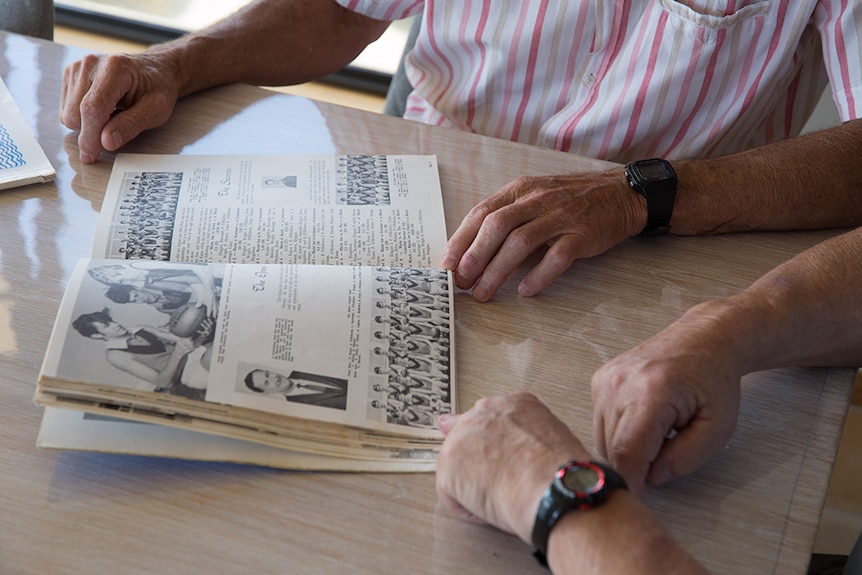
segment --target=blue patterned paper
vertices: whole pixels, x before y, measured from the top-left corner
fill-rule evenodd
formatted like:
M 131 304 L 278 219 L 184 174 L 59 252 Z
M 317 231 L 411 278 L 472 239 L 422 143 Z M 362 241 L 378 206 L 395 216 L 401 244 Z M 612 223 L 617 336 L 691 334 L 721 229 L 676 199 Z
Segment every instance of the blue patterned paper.
M 6 129 L 4 125 L 0 124 L 0 169 L 6 169 L 19 167 L 27 164 L 23 156 L 12 138 Z

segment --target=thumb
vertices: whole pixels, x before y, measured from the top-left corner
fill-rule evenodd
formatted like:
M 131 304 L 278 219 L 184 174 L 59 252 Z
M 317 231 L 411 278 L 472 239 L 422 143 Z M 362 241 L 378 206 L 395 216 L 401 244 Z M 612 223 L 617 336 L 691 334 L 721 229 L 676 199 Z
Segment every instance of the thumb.
M 624 412 L 618 420 L 605 422 L 608 428 L 604 433 L 606 439 L 608 460 L 626 480 L 632 492 L 638 496 L 642 496 L 644 484 L 656 461 L 660 458 L 666 443 L 665 437 L 675 419 L 675 412 L 667 403 L 657 407 L 640 405 Z
M 660 485 L 673 479 L 693 472 L 702 465 L 716 452 L 724 445 L 731 435 L 732 431 L 725 431 L 710 423 L 701 420 L 697 420 L 681 430 L 674 438 L 665 440 L 659 454 L 650 465 L 648 476 L 649 481 L 656 485 Z
M 147 110 L 139 104 L 136 105 L 126 110 L 119 111 L 112 116 L 102 129 L 100 141 L 102 148 L 112 152 L 117 150 L 147 129 L 157 127 L 161 123 L 155 120 L 151 110 Z

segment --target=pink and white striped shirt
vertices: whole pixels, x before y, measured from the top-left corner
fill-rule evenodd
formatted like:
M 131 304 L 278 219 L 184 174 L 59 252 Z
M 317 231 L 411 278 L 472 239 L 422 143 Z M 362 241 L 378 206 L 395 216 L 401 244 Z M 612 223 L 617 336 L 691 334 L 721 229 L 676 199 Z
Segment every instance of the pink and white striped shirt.
M 347 8 L 377 19 L 394 20 L 423 12 L 424 26 L 406 66 L 413 88 L 405 118 L 615 161 L 656 156 L 675 158 L 724 155 L 798 134 L 823 91 L 829 77 L 842 120 L 856 119 L 862 109 L 862 0 L 336 0 Z

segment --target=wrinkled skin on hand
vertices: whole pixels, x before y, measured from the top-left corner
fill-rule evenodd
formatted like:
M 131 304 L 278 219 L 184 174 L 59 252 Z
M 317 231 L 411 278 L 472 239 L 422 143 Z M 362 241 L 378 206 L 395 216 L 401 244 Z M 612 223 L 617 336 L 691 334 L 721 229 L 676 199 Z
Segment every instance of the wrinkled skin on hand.
M 524 542 L 529 542 L 536 510 L 542 494 L 560 465 L 572 459 L 589 459 L 589 454 L 564 423 L 557 418 L 534 396 L 525 392 L 517 392 L 510 395 L 480 399 L 472 409 L 461 415 L 449 415 L 440 419 L 440 427 L 446 436 L 438 461 L 436 481 L 438 496 L 441 501 L 470 520 L 488 523 L 504 531 L 518 535 Z
M 504 531 L 515 534 L 526 543 L 530 543 L 535 515 L 541 497 L 559 466 L 567 461 L 590 459 L 589 454 L 571 431 L 534 396 L 522 391 L 505 396 L 482 399 L 466 414 L 441 417 L 440 428 L 446 435 L 437 466 L 437 489 L 440 500 L 473 521 L 490 524 Z M 584 513 L 566 514 L 556 527 L 549 540 L 548 557 L 554 573 L 603 574 L 609 573 L 680 574 L 707 573 L 678 546 L 645 507 L 623 490 L 619 490 L 601 508 Z
M 640 231 L 646 223 L 645 201 L 629 185 L 622 169 L 618 168 L 607 172 L 564 176 L 522 177 L 508 184 L 475 206 L 464 219 L 450 240 L 441 262 L 443 267 L 454 271 L 455 283 L 461 289 L 471 289 L 476 301 L 489 301 L 516 268 L 530 255 L 543 246 L 549 246 L 541 260 L 522 281 L 518 289 L 520 295 L 533 296 L 546 288 L 577 259 L 598 255 Z
M 144 131 L 164 124 L 171 115 L 179 95 L 179 71 L 165 58 L 159 57 L 159 52 L 135 55 L 89 55 L 64 69 L 60 109 L 60 120 L 67 127 L 79 132 L 78 141 L 80 158 L 83 163 L 94 163 L 102 150 L 115 151 Z
M 626 479 L 633 493 L 642 493 L 645 481 L 660 484 L 695 470 L 726 443 L 735 429 L 740 399 L 740 381 L 744 371 L 730 341 L 734 334 L 718 328 L 709 318 L 698 317 L 691 312 L 662 332 L 602 366 L 592 377 L 592 395 L 594 411 L 594 437 L 597 448 Z M 667 437 L 671 430 L 676 434 L 672 439 Z

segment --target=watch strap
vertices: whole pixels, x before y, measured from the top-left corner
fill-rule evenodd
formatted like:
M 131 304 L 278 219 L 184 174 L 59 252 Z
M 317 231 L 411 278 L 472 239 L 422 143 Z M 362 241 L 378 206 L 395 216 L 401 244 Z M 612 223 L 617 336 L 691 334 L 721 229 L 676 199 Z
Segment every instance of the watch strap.
M 662 236 L 670 232 L 670 223 L 675 197 L 675 193 L 672 191 L 668 193 L 652 194 L 646 197 L 648 218 L 646 227 L 641 231 L 639 235 L 646 238 Z
M 606 465 L 594 461 L 586 462 L 570 461 L 560 467 L 556 473 L 554 479 L 543 494 L 538 507 L 531 537 L 534 548 L 533 555 L 541 565 L 548 567 L 547 556 L 547 546 L 551 530 L 563 515 L 572 510 L 586 510 L 600 505 L 605 502 L 608 494 L 612 491 L 619 488 L 627 489 L 627 485 L 623 477 Z M 569 469 L 578 466 L 588 466 L 598 470 L 600 477 L 598 488 L 587 493 L 580 493 L 573 497 L 558 487 L 558 483 Z
M 641 195 L 645 198 L 647 206 L 647 224 L 639 234 L 643 237 L 655 237 L 669 233 L 670 227 L 670 221 L 672 216 L 678 179 L 677 174 L 669 162 L 661 158 L 652 158 L 645 160 L 640 160 L 628 163 L 626 167 L 626 176 L 631 186 Z M 654 172 L 657 167 L 661 172 L 658 178 L 655 174 L 645 175 Z

